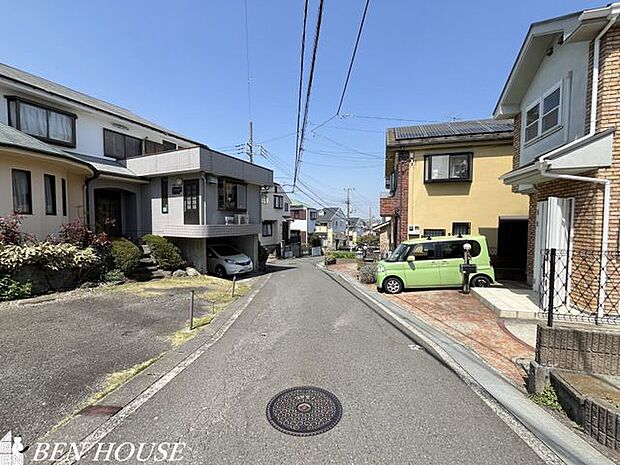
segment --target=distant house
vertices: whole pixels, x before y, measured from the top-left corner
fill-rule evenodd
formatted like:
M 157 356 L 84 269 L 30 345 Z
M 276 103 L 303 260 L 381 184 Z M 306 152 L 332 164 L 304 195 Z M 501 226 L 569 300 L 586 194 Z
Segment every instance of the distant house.
M 323 242 L 323 246 L 332 248 L 336 248 L 348 245 L 346 232 L 347 230 L 347 220 L 346 216 L 340 207 L 326 207 L 318 211 L 318 216 L 315 225 L 315 233 L 320 236 Z
M 599 317 L 611 310 L 617 314 L 619 277 L 617 257 L 620 245 L 619 220 L 620 198 L 620 137 L 617 133 L 620 122 L 619 100 L 620 44 L 620 4 L 612 3 L 605 7 L 586 10 L 531 24 L 495 109 L 494 116 L 499 120 L 515 118 L 513 165 L 502 176 L 503 181 L 529 200 L 529 216 L 527 266 L 528 281 L 537 289 L 544 288 L 550 276 L 545 271 L 550 265 L 545 251 L 557 248 L 559 257 L 555 272 L 564 274 L 555 284 L 556 297 L 562 304 L 595 310 Z
M 307 245 L 309 237 L 315 232 L 315 222 L 318 216 L 318 213 L 316 209 L 298 202 L 293 201 L 290 207 L 291 211 L 290 238 L 290 242 L 296 242 Z
M 486 236 L 489 246 L 500 261 L 506 261 L 499 266 L 515 268 L 514 273 L 524 278 L 527 233 L 528 203 L 522 197 L 500 181 L 499 177 L 512 166 L 513 125 L 511 120 L 501 121 L 491 119 L 451 122 L 392 128 L 387 129 L 385 167 L 386 191 L 380 199 L 380 215 L 391 219 L 391 244 L 395 245 L 406 239 L 430 236 L 481 234 Z
M 274 182 L 273 186 L 263 187 L 261 194 L 262 220 L 261 243 L 270 253 L 276 252 L 279 257 L 281 254 L 281 246 L 289 244 L 289 237 L 290 225 L 292 221 L 290 207 L 291 201 L 280 184 Z
M 137 240 L 142 234 L 151 233 L 168 237 L 177 244 L 198 269 L 206 272 L 207 244 L 223 242 L 234 244 L 257 262 L 258 244 L 261 227 L 260 188 L 273 182 L 273 171 L 216 151 L 192 139 L 147 120 L 125 109 L 20 70 L 0 64 L 0 216 L 17 210 L 24 218 L 23 229 L 42 238 L 57 232 L 61 225 L 80 217 L 96 230 Z
M 371 227 L 371 233 L 375 234 L 379 236 L 379 247 L 381 256 L 383 257 L 387 256 L 389 252 L 393 249 L 393 244 L 389 241 L 391 241 L 391 220 L 387 220 L 380 223 L 376 224 Z
M 347 231 L 348 237 L 348 241 L 349 245 L 355 245 L 357 239 L 370 231 L 370 229 L 364 220 L 358 217 L 350 217 L 348 221 Z

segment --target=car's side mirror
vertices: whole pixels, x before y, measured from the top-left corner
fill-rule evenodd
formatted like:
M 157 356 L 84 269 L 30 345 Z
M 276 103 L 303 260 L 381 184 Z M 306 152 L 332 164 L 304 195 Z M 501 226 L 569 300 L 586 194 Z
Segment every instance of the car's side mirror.
M 413 255 L 409 255 L 407 258 L 407 262 L 415 262 L 415 256 Z

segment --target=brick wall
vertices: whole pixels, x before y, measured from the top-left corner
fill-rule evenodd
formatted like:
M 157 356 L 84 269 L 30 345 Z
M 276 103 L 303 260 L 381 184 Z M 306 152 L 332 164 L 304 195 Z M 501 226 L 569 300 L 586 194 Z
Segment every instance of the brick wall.
M 380 198 L 380 215 L 392 218 L 395 235 L 395 245 L 408 238 L 407 234 L 408 222 L 408 205 L 409 183 L 409 167 L 410 165 L 408 152 L 399 152 L 396 169 L 397 173 L 397 185 L 393 196 Z

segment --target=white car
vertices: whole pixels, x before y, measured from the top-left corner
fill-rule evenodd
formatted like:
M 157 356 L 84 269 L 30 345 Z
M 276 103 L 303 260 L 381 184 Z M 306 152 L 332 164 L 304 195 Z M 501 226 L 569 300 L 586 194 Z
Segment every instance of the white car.
M 253 270 L 253 264 L 251 258 L 241 252 L 233 246 L 226 244 L 217 244 L 207 246 L 207 268 L 209 272 L 219 277 L 223 277 L 242 274 Z

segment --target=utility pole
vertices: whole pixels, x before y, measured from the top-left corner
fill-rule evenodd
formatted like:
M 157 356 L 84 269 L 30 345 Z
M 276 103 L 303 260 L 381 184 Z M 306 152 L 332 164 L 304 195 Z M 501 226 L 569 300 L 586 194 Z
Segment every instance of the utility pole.
M 248 154 L 250 163 L 253 163 L 253 123 L 250 119 L 249 124 L 249 148 Z
M 347 243 L 349 240 L 349 230 L 350 232 L 349 224 L 351 209 L 350 192 L 354 189 L 350 187 L 346 187 L 348 188 L 345 188 L 346 194 L 346 237 Z

